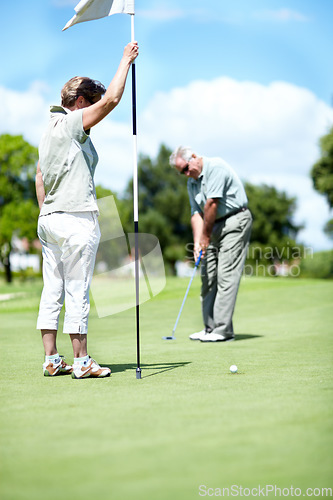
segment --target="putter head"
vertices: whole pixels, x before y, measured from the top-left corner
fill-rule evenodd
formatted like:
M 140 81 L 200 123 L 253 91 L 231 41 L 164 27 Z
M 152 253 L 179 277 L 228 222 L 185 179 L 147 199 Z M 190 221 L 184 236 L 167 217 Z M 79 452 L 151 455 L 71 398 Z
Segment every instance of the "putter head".
M 172 335 L 173 336 L 166 336 L 162 337 L 162 339 L 167 340 L 172 340 L 176 339 L 176 337 Z

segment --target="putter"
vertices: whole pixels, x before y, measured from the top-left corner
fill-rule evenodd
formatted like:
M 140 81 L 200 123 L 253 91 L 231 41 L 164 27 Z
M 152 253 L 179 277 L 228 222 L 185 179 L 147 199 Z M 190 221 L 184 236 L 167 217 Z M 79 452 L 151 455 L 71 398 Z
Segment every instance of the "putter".
M 173 340 L 177 338 L 174 335 L 181 314 L 191 285 L 200 262 L 202 255 L 202 250 L 201 250 L 198 257 L 197 261 L 196 261 L 194 269 L 188 286 L 181 306 L 175 323 L 174 327 L 172 331 L 172 335 L 170 336 L 166 336 L 162 337 L 162 339 L 167 340 Z

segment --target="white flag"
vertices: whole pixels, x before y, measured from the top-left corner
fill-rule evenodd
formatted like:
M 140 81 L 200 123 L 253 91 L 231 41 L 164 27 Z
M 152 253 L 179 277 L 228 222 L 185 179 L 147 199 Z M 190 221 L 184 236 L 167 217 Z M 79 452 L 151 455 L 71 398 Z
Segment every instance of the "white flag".
M 119 13 L 131 14 L 135 15 L 134 8 L 134 0 L 81 0 L 74 9 L 76 13 L 68 22 L 63 29 L 63 31 L 77 23 L 98 19 Z

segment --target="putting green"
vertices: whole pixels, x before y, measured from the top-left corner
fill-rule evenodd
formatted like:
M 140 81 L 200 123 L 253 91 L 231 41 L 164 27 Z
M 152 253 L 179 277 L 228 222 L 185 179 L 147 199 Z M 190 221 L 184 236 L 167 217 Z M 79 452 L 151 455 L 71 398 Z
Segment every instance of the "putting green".
M 321 280 L 273 279 L 244 278 L 242 282 L 235 313 L 236 342 L 214 344 L 189 341 L 187 336 L 202 327 L 199 296 L 200 282 L 197 276 L 192 285 L 178 325 L 174 342 L 160 339 L 171 333 L 189 280 L 169 278 L 164 291 L 140 307 L 142 380 L 136 380 L 136 337 L 134 309 L 100 319 L 92 303 L 89 329 L 89 352 L 99 363 L 111 366 L 112 378 L 101 380 L 74 380 L 67 376 L 48 378 L 42 376 L 43 351 L 39 333 L 35 329 L 41 283 L 16 286 L 12 290 L 26 294 L 0 303 L 1 401 L 0 433 L 1 451 L 0 496 L 2 500 L 43 500 L 92 498 L 110 500 L 188 500 L 221 493 L 244 492 L 246 496 L 256 496 L 254 488 L 270 486 L 282 489 L 299 488 L 302 497 L 308 488 L 332 488 L 332 316 L 333 282 Z M 61 333 L 58 342 L 58 351 L 72 361 L 69 338 Z M 238 374 L 230 374 L 229 366 L 238 365 Z M 1 286 L 0 294 L 8 293 L 9 287 Z

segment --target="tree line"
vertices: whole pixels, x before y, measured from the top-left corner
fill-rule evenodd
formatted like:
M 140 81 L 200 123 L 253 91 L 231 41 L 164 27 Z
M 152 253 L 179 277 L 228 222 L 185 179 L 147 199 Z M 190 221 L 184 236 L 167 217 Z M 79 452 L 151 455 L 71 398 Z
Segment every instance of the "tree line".
M 169 164 L 170 151 L 165 145 L 161 145 L 157 157 L 153 159 L 145 155 L 140 155 L 138 163 L 139 201 L 139 232 L 153 234 L 159 239 L 166 266 L 172 272 L 175 262 L 180 259 L 191 258 L 191 249 L 192 236 L 190 222 L 190 210 L 185 177 L 178 174 Z M 27 239 L 33 252 L 33 242 L 37 239 L 36 230 L 39 211 L 36 198 L 34 181 L 38 156 L 37 148 L 25 141 L 23 137 L 4 134 L 0 136 L 0 260 L 4 268 L 6 280 L 10 282 L 12 278 L 10 262 L 13 235 Z M 249 255 L 251 259 L 269 264 L 276 260 L 290 260 L 295 256 L 286 250 L 297 246 L 296 237 L 302 227 L 293 222 L 297 200 L 271 186 L 265 184 L 257 185 L 245 182 L 245 187 L 249 202 L 249 206 L 254 218 Z M 312 167 L 311 174 L 315 189 L 325 195 L 331 208 L 333 201 L 333 128 L 321 141 L 322 158 Z M 124 230 L 129 233 L 133 233 L 133 193 L 131 180 L 121 196 L 102 186 L 95 187 L 99 198 L 112 194 L 115 198 L 117 207 Z M 326 223 L 326 233 L 332 232 L 333 221 Z

